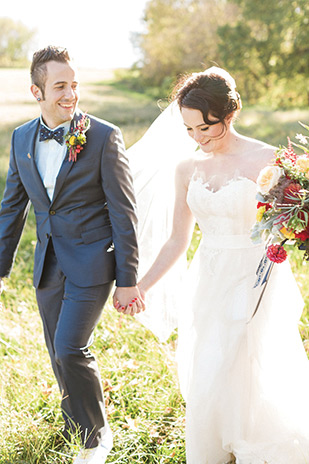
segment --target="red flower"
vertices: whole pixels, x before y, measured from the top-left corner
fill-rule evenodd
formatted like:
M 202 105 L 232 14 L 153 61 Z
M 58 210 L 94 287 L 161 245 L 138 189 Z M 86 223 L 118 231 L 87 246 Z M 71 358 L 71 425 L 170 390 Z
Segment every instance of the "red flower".
M 275 161 L 275 165 L 280 166 L 278 167 L 282 167 L 283 166 L 281 158 L 278 156 Z
M 288 148 L 284 151 L 283 156 L 288 159 L 294 164 L 296 163 L 297 155 L 293 149 L 291 141 L 289 137 L 287 137 L 288 141 Z
M 296 203 L 300 202 L 299 192 L 301 189 L 302 188 L 300 184 L 296 183 L 292 183 L 285 187 L 284 190 L 284 200 L 288 203 Z
M 297 233 L 295 231 L 295 236 L 296 238 L 301 240 L 302 241 L 306 241 L 304 240 L 309 239 L 309 222 L 307 225 L 301 232 Z M 303 212 L 301 210 L 298 214 L 298 217 L 303 220 L 305 220 L 305 216 Z
M 267 211 L 272 208 L 272 205 L 270 203 L 266 203 L 258 202 L 257 205 L 257 209 L 261 208 L 259 207 L 263 207 L 267 208 L 264 210 Z
M 267 257 L 272 261 L 276 263 L 282 263 L 287 257 L 287 253 L 283 247 L 283 246 L 279 244 L 274 244 L 276 245 L 270 245 L 267 249 Z
M 304 240 L 309 239 L 309 222 L 302 231 L 297 233 L 296 231 L 295 234 L 295 238 L 299 239 L 302 241 L 306 241 Z M 308 215 L 309 212 L 306 208 L 304 211 L 300 211 L 297 213 L 297 217 L 303 221 L 305 225 L 306 216 L 305 215 L 306 212 Z
M 309 238 L 309 232 L 308 228 L 304 230 L 299 233 L 296 233 L 295 231 L 295 236 L 296 238 L 302 240 L 300 241 L 304 241 Z

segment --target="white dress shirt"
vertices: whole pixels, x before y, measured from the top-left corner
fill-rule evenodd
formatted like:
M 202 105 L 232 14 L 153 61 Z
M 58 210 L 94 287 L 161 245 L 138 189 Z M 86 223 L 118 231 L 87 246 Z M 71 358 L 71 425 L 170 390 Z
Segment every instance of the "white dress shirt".
M 35 157 L 35 161 L 40 175 L 50 200 L 52 200 L 57 176 L 67 152 L 67 146 L 65 142 L 61 146 L 56 140 L 52 139 L 39 142 L 39 132 L 36 140 Z M 69 131 L 70 125 L 70 121 L 68 121 L 52 129 L 52 131 L 64 126 L 64 136 Z M 44 123 L 41 115 L 40 122 L 51 131 Z

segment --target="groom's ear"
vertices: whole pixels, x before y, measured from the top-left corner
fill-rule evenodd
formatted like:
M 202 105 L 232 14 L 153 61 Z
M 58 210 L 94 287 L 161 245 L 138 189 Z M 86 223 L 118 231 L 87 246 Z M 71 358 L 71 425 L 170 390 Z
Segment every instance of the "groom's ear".
M 30 88 L 31 91 L 36 100 L 39 102 L 43 100 L 42 92 L 38 86 L 34 84 L 32 84 Z

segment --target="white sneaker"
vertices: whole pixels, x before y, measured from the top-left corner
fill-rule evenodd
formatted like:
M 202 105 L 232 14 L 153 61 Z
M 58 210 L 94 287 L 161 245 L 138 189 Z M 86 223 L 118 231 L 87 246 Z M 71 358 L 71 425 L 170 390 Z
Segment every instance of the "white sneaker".
M 78 455 L 73 462 L 73 464 L 104 464 L 106 461 L 107 457 L 109 453 L 109 449 L 105 448 L 102 444 L 94 448 L 88 449 L 81 449 Z

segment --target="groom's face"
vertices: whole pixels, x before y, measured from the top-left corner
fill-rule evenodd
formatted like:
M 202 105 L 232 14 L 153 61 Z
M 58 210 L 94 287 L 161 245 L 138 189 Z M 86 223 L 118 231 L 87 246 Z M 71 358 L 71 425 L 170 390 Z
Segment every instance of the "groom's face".
M 53 61 L 50 61 L 46 63 L 47 72 L 45 86 L 44 99 L 41 100 L 40 105 L 43 119 L 46 125 L 52 129 L 73 118 L 79 98 L 79 83 L 77 78 L 76 71 L 70 62 L 65 63 Z

